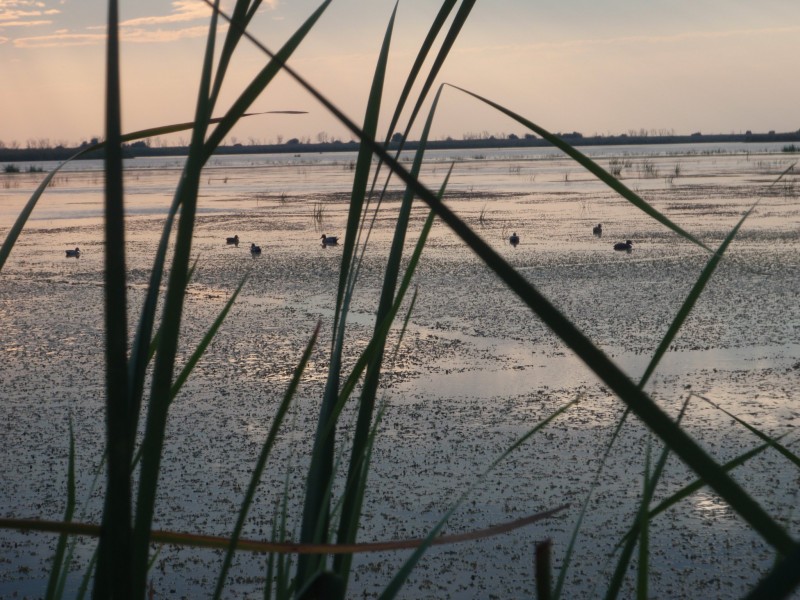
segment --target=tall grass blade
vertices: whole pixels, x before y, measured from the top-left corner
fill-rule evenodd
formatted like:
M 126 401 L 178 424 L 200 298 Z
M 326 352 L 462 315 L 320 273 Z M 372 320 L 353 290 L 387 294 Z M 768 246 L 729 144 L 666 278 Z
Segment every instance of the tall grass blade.
M 247 110 L 279 72 L 331 3 L 331 0 L 325 0 L 306 20 L 281 48 L 277 53 L 266 52 L 272 59 L 257 75 L 233 103 L 224 116 L 220 118 L 217 125 L 208 137 L 204 150 L 204 160 L 207 160 L 232 129 Z M 217 6 L 212 4 L 211 0 L 204 1 L 214 9 L 214 13 L 228 22 L 231 29 L 236 29 L 241 36 L 247 38 L 261 49 L 266 50 L 263 46 L 244 29 L 242 29 L 242 24 L 234 20 Z
M 669 451 L 666 446 L 663 450 L 651 476 L 650 471 L 650 462 L 652 438 L 648 437 L 648 441 L 644 474 L 644 489 L 635 520 L 626 544 L 617 563 L 616 568 L 606 593 L 606 598 L 617 598 L 638 538 L 639 544 L 639 558 L 637 584 L 637 598 L 647 598 L 649 547 L 649 523 L 650 519 L 648 511 L 656 487 L 668 459 Z M 684 403 L 679 414 L 677 422 L 681 422 L 689 402 L 689 397 Z
M 396 223 L 395 234 L 384 274 L 384 280 L 377 313 L 373 337 L 382 340 L 376 347 L 368 365 L 362 390 L 347 482 L 347 490 L 352 493 L 345 505 L 337 540 L 341 543 L 352 543 L 356 538 L 366 482 L 366 438 L 371 425 L 384 351 L 385 335 L 381 334 L 382 326 L 399 307 L 395 294 L 410 213 L 414 195 L 411 189 L 406 189 Z M 412 259 L 407 268 L 399 298 L 405 295 L 411 277 L 415 269 L 433 222 L 433 215 L 430 215 L 416 246 Z M 421 168 L 433 118 L 438 102 L 438 93 L 430 110 L 429 117 L 421 135 L 411 174 L 417 178 Z M 337 572 L 347 581 L 351 559 L 348 555 L 336 559 L 334 563 Z M 443 196 L 450 174 L 449 171 L 438 197 Z
M 106 135 L 105 184 L 105 302 L 106 360 L 106 421 L 108 464 L 107 485 L 93 594 L 95 598 L 133 598 L 132 578 L 131 513 L 131 482 L 129 472 L 133 451 L 133 440 L 129 424 L 130 404 L 127 376 L 127 308 L 121 136 L 121 103 L 120 88 L 118 10 L 116 0 L 109 0 L 106 70 Z
M 251 475 L 251 479 L 243 500 L 234 529 L 231 535 L 230 544 L 226 553 L 213 596 L 216 600 L 220 598 L 242 529 L 268 459 L 285 416 L 293 399 L 300 381 L 317 340 L 321 324 L 318 323 L 294 372 L 293 376 L 282 401 L 273 418 L 273 422 Z
M 63 532 L 59 537 L 45 595 L 45 600 L 53 600 L 60 597 L 58 583 L 65 577 L 69 567 L 69 559 L 65 560 L 65 553 L 68 535 Z M 69 448 L 67 478 L 67 500 L 63 520 L 68 523 L 72 520 L 76 502 L 75 493 L 75 445 L 72 419 L 70 415 L 69 426 Z
M 142 446 L 142 456 L 135 525 L 133 567 L 134 576 L 133 593 L 136 597 L 143 597 L 146 589 L 146 579 L 150 534 L 153 516 L 170 395 L 184 300 L 188 278 L 188 265 L 194 226 L 199 179 L 203 163 L 202 152 L 208 121 L 210 117 L 208 95 L 214 52 L 214 32 L 216 28 L 217 17 L 215 11 L 212 15 L 199 89 L 190 149 L 178 192 L 182 211 L 176 240 L 172 267 L 167 290 L 159 346 L 155 362 L 148 415 Z
M 360 484 L 364 457 L 366 453 L 374 406 L 374 391 L 372 384 L 376 360 L 380 371 L 380 358 L 383 350 L 382 345 L 378 345 L 368 366 L 364 389 L 361 395 L 356 426 L 351 445 L 351 454 L 344 492 L 337 539 L 339 543 L 353 542 L 359 518 L 363 489 Z M 352 235 L 358 229 L 369 176 L 372 154 L 368 146 L 362 143 L 360 147 L 349 215 L 348 232 L 340 273 L 339 290 L 337 297 L 337 319 L 344 299 L 343 294 L 347 288 L 348 270 L 345 266 L 350 264 L 354 249 L 356 236 Z M 397 8 L 395 3 L 386 31 L 376 67 L 364 122 L 364 133 L 374 139 L 380 112 L 387 64 Z M 350 562 L 349 557 L 336 556 L 332 570 L 341 577 L 346 588 Z M 338 368 L 344 336 L 344 320 L 347 315 L 341 314 L 342 324 L 337 337 L 337 346 L 334 350 Z M 328 390 L 333 394 L 325 400 L 332 406 L 338 398 L 339 372 L 335 376 L 338 387 Z M 379 321 L 385 315 L 379 307 L 377 318 Z
M 438 52 L 430 71 L 417 98 L 415 105 L 409 118 L 407 126 L 403 134 L 403 141 L 405 141 L 418 114 L 444 63 L 456 41 L 475 4 L 475 0 L 464 0 L 456 14 Z M 446 19 L 445 10 L 448 15 L 451 9 L 450 3 L 446 2 L 438 14 L 422 48 L 426 53 L 420 52 L 412 70 L 412 75 L 418 70 L 424 60 L 427 53 L 427 48 L 425 44 L 432 43 L 432 37 L 437 34 L 442 22 Z M 413 84 L 413 79 L 409 78 L 403 91 L 405 93 Z M 398 104 L 397 118 L 404 104 Z M 397 122 L 393 118 L 393 123 Z M 394 130 L 392 126 L 390 132 Z
M 320 541 L 316 536 L 327 530 L 329 515 L 329 498 L 326 491 L 329 487 L 333 477 L 334 435 L 334 411 L 339 395 L 341 356 L 344 334 L 343 330 L 346 316 L 342 310 L 349 273 L 348 267 L 354 252 L 356 235 L 368 180 L 372 154 L 367 146 L 362 144 L 359 151 L 351 196 L 346 236 L 340 271 L 331 348 L 330 366 L 322 401 L 307 479 L 301 531 L 301 541 L 306 542 Z M 380 111 L 386 67 L 396 12 L 396 4 L 384 38 L 374 75 L 364 121 L 364 129 L 370 137 L 374 137 Z M 324 561 L 324 557 L 302 556 L 298 563 L 298 587 L 303 588 Z M 357 424 L 356 439 L 353 443 L 354 451 L 360 441 Z M 346 490 L 345 502 L 349 507 L 350 501 Z

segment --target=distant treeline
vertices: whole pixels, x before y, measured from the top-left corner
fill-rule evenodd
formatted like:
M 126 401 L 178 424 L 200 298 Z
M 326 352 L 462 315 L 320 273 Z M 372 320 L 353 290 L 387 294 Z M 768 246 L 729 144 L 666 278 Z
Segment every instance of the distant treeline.
M 625 134 L 600 136 L 584 136 L 577 132 L 557 135 L 574 146 L 668 144 L 750 142 L 800 142 L 800 130 L 793 132 L 777 133 L 773 131 L 766 133 L 723 134 L 659 135 L 634 136 Z M 347 142 L 303 143 L 291 139 L 288 143 L 277 144 L 245 145 L 239 144 L 220 146 L 215 154 L 310 153 L 354 151 L 359 147 L 356 141 Z M 427 145 L 428 149 L 473 149 L 535 147 L 545 147 L 550 145 L 547 141 L 532 135 L 521 137 L 513 135 L 506 138 L 452 139 L 429 141 Z M 0 148 L 0 162 L 51 161 L 66 160 L 85 147 L 68 148 L 59 146 L 52 148 Z M 181 156 L 187 154 L 188 148 L 184 146 L 153 147 L 144 142 L 138 142 L 124 146 L 125 158 L 164 156 Z M 98 159 L 103 157 L 103 150 L 96 150 L 83 155 L 83 159 Z M 419 141 L 408 141 L 403 148 L 414 151 L 419 145 Z M 399 147 L 399 142 L 391 142 L 388 147 L 395 150 Z

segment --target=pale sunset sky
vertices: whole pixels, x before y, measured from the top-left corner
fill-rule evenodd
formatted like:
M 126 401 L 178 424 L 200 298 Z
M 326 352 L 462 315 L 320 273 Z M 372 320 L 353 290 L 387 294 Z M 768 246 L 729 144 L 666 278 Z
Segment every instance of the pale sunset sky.
M 636 130 L 674 130 L 677 134 L 778 131 L 794 131 L 800 129 L 800 0 L 479 0 L 439 78 L 484 95 L 552 131 L 615 134 Z M 104 35 L 108 4 L 103 0 L 0 0 L 0 141 L 25 147 L 29 139 L 74 145 L 93 136 L 103 137 Z M 123 105 L 123 130 L 129 131 L 192 120 L 210 12 L 203 0 L 121 0 Z M 395 1 L 391 0 L 335 0 L 289 64 L 360 124 L 377 55 Z M 303 90 L 283 76 L 255 102 L 252 111 L 305 110 L 307 115 L 266 115 L 244 119 L 227 142 L 271 143 L 293 137 L 317 139 L 320 132 L 347 142 L 352 136 Z M 387 82 L 385 124 L 416 53 L 441 3 L 435 0 L 400 0 Z M 461 139 L 466 133 L 524 134 L 522 127 L 454 90 L 447 90 L 437 114 L 432 137 Z M 266 46 L 275 51 L 320 3 L 316 0 L 265 0 L 249 31 Z M 245 41 L 230 74 L 220 114 L 267 59 Z M 231 10 L 234 0 L 223 0 L 223 9 Z

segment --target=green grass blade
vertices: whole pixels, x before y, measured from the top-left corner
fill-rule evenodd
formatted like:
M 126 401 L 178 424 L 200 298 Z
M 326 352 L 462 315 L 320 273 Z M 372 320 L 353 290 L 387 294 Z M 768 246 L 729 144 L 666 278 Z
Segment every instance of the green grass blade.
M 669 497 L 663 500 L 656 506 L 649 511 L 648 518 L 650 520 L 667 510 L 679 502 L 687 498 L 702 488 L 707 486 L 707 483 L 701 479 L 697 479 L 679 490 Z M 722 469 L 728 472 L 745 463 L 762 452 L 771 447 L 771 444 L 763 444 L 752 449 L 721 465 Z M 635 535 L 635 529 L 631 528 L 621 540 L 620 545 L 628 540 L 630 536 Z M 780 440 L 789 433 L 780 436 L 775 440 Z
M 649 500 L 652 496 L 655 485 L 650 479 L 650 468 L 652 445 L 652 436 L 648 436 L 643 482 L 644 486 L 643 492 L 643 496 L 647 498 L 647 503 L 643 499 L 641 512 L 642 517 L 639 521 L 640 534 L 639 535 L 639 549 L 637 571 L 637 600 L 647 600 L 649 561 L 649 522 L 646 517 L 647 507 Z
M 418 52 L 400 95 L 387 131 L 386 143 L 390 140 L 413 87 L 421 71 L 425 61 L 434 43 L 456 3 L 456 0 L 444 0 Z M 401 148 L 415 119 L 415 115 L 419 112 L 421 105 L 442 65 L 445 57 L 452 46 L 452 40 L 443 45 L 422 90 L 418 96 L 414 112 L 410 118 L 398 152 Z M 451 34 L 448 38 L 454 40 L 467 15 L 463 17 L 457 17 L 451 27 Z M 458 30 L 454 29 L 458 23 Z M 470 8 L 474 2 L 470 2 Z
M 107 484 L 97 567 L 93 594 L 95 598 L 132 598 L 131 487 L 129 471 L 133 450 L 133 440 L 128 420 L 130 407 L 128 394 L 127 369 L 127 308 L 123 192 L 123 175 L 121 139 L 121 97 L 120 90 L 118 9 L 116 0 L 109 0 L 106 70 L 105 229 L 106 246 L 105 255 L 106 409 L 106 426 L 108 461 Z
M 188 267 L 194 227 L 199 180 L 203 163 L 203 146 L 210 114 L 208 98 L 214 51 L 214 34 L 217 18 L 214 11 L 211 21 L 199 89 L 190 149 L 179 188 L 181 214 L 175 246 L 173 262 L 166 294 L 159 348 L 156 356 L 148 415 L 142 446 L 142 455 L 135 525 L 133 567 L 134 571 L 133 596 L 142 598 L 145 594 L 150 532 L 153 516 L 170 395 L 184 300 L 188 278 Z
M 767 435 L 758 429 L 723 408 L 718 404 L 699 394 L 693 394 L 697 397 L 705 401 L 731 418 L 746 428 L 759 438 L 763 440 L 790 461 L 797 467 L 800 468 L 800 457 L 793 453 L 775 439 Z
M 647 368 L 640 381 L 640 387 L 644 387 L 663 356 L 668 350 L 679 330 L 694 307 L 701 294 L 721 260 L 729 245 L 736 236 L 743 223 L 750 215 L 758 203 L 756 203 L 744 214 L 736 225 L 729 233 L 720 245 L 717 251 L 713 253 L 671 324 L 667 332 L 663 337 Z
M 457 39 L 475 4 L 475 0 L 465 0 L 457 12 L 441 46 L 428 75 L 419 94 L 406 128 L 403 134 L 403 141 L 407 138 L 419 112 L 443 65 Z M 445 8 L 444 5 L 435 23 L 439 25 L 439 20 L 447 17 L 443 13 Z M 420 55 L 417 60 L 421 63 L 425 58 Z M 414 83 L 410 80 L 406 85 L 410 87 Z M 433 29 L 429 35 L 433 33 Z
M 294 372 L 292 379 L 276 412 L 269 432 L 251 475 L 251 479 L 243 500 L 234 529 L 231 535 L 230 544 L 226 553 L 218 578 L 213 598 L 218 600 L 221 596 L 239 537 L 268 459 L 285 416 L 293 399 L 302 376 L 304 372 L 316 343 L 321 325 L 318 323 Z
M 748 593 L 744 600 L 775 600 L 792 597 L 793 592 L 800 586 L 800 544 L 797 544 L 791 553 L 781 559 L 778 565 Z
M 174 399 L 200 359 L 203 355 L 227 316 L 248 278 L 244 277 L 239 284 L 227 302 L 186 363 L 181 371 L 176 378 L 171 391 L 171 398 Z
M 266 51 L 272 59 L 251 82 L 233 103 L 224 117 L 220 118 L 217 125 L 208 137 L 205 145 L 204 154 L 206 161 L 232 129 L 247 110 L 279 72 L 331 3 L 331 0 L 325 0 L 289 39 L 276 54 Z M 231 29 L 236 28 L 241 36 L 247 38 L 261 48 L 266 49 L 245 30 L 240 27 L 242 25 L 217 7 L 213 7 L 216 15 L 218 15 L 229 23 Z M 206 4 L 212 5 L 211 0 L 205 0 Z
M 374 404 L 374 395 L 362 393 L 355 430 L 351 444 L 351 455 L 342 502 L 342 509 L 338 530 L 338 542 L 351 541 L 350 535 L 359 519 L 361 502 L 359 481 L 360 463 L 367 445 Z M 349 298 L 343 298 L 348 287 L 349 266 L 355 249 L 355 234 L 359 227 L 372 159 L 372 153 L 367 145 L 362 143 L 360 147 L 350 206 L 345 246 L 341 264 L 336 315 L 338 320 L 344 301 L 349 307 Z M 373 139 L 377 130 L 389 53 L 397 8 L 395 4 L 385 35 L 376 67 L 364 121 L 364 132 Z M 349 571 L 349 557 L 336 556 L 333 563 L 333 572 L 342 578 L 346 587 Z M 335 355 L 337 370 L 341 361 L 341 352 L 344 339 L 344 320 L 347 315 L 341 314 L 342 324 L 336 339 L 336 347 L 331 350 Z M 336 405 L 339 395 L 338 387 L 328 390 L 331 394 L 325 400 L 331 408 Z M 364 388 L 371 388 L 370 371 L 368 367 Z M 341 377 L 338 372 L 334 374 L 337 384 Z M 331 431 L 321 420 L 320 425 L 326 426 L 325 431 Z M 383 316 L 379 307 L 378 320 Z M 374 357 L 382 350 L 377 348 Z M 335 322 L 334 331 L 338 330 Z
M 648 511 L 656 487 L 665 467 L 669 454 L 669 448 L 665 446 L 660 456 L 652 475 L 650 477 L 650 458 L 651 438 L 648 438 L 647 458 L 645 473 L 645 486 L 631 533 L 623 549 L 606 593 L 606 598 L 610 599 L 618 596 L 626 572 L 638 537 L 640 544 L 638 589 L 636 595 L 641 596 L 643 588 L 646 598 L 647 576 L 648 529 L 651 518 Z M 679 425 L 685 414 L 691 395 L 685 401 L 677 418 L 677 422 Z
M 58 583 L 67 572 L 69 565 L 69 561 L 64 559 L 68 536 L 62 533 L 59 537 L 45 595 L 45 600 L 53 600 L 59 597 L 58 590 Z M 71 416 L 69 422 L 69 447 L 67 481 L 67 500 L 63 520 L 68 523 L 72 520 L 76 503 L 75 492 L 75 442 Z
M 533 131 L 565 153 L 621 196 L 641 210 L 679 235 L 710 252 L 711 250 L 700 240 L 674 223 L 650 205 L 616 178 L 572 146 L 546 130 L 512 111 L 484 97 L 457 86 L 446 84 L 456 89 L 483 102 L 506 115 Z
M 471 492 L 478 487 L 495 468 L 513 452 L 537 433 L 575 404 L 579 400 L 575 399 L 569 402 L 555 411 L 549 416 L 541 421 L 518 439 L 504 451 L 470 484 L 466 488 L 458 498 L 445 513 L 439 521 L 431 530 L 423 543 L 417 547 L 380 595 L 380 600 L 390 600 L 396 596 L 418 562 L 449 519 L 463 503 Z
M 344 249 L 341 264 L 334 322 L 334 334 L 332 338 L 330 366 L 319 415 L 311 460 L 307 477 L 306 491 L 301 530 L 301 541 L 306 542 L 318 541 L 317 535 L 326 530 L 329 516 L 329 499 L 327 490 L 333 476 L 334 437 L 333 416 L 339 393 L 341 354 L 344 334 L 336 335 L 339 329 L 338 320 L 346 317 L 342 312 L 348 277 L 348 267 L 354 252 L 356 235 L 371 164 L 371 153 L 366 145 L 362 144 L 358 156 L 352 191 Z M 389 50 L 394 24 L 396 5 L 387 28 L 374 75 L 364 121 L 364 128 L 373 139 L 379 116 Z M 319 566 L 325 559 L 320 556 L 302 556 L 298 562 L 298 587 L 303 588 L 319 570 Z
M 559 600 L 566 580 L 577 539 L 594 492 L 598 488 L 600 476 L 604 470 L 612 449 L 626 420 L 629 411 L 626 409 L 615 427 L 603 454 L 600 465 L 596 471 L 589 489 L 583 502 L 561 565 L 558 578 L 552 596 L 555 600 Z

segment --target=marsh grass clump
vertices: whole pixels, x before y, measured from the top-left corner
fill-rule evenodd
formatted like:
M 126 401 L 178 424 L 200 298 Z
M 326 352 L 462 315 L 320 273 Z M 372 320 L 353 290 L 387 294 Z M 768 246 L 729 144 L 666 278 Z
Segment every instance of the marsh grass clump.
M 13 164 L 7 164 L 4 168 L 4 172 L 7 174 L 12 174 L 21 173 L 20 169 L 17 165 Z
M 609 171 L 611 175 L 617 178 L 621 178 L 621 174 L 623 169 L 623 161 L 618 158 L 612 158 L 609 162 Z
M 326 212 L 325 204 L 321 201 L 315 201 L 312 208 L 312 218 L 316 230 L 320 232 L 323 226 Z

